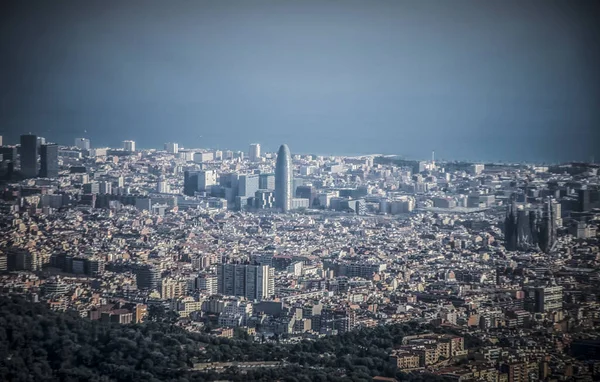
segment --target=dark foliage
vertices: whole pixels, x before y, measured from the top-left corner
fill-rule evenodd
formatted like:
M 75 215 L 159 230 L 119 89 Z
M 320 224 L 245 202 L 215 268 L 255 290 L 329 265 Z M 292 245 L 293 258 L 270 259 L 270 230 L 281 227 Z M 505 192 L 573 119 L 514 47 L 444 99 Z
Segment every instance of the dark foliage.
M 360 330 L 315 341 L 306 341 L 293 345 L 251 342 L 241 333 L 235 333 L 239 338 L 233 339 L 217 338 L 202 334 L 192 334 L 168 323 L 168 319 L 136 325 L 119 325 L 86 320 L 73 313 L 58 313 L 51 311 L 43 304 L 33 304 L 19 297 L 0 297 L 0 381 L 7 381 L 182 381 L 207 381 L 221 379 L 240 381 L 262 380 L 303 381 L 371 381 L 374 375 L 395 376 L 402 380 L 436 380 L 435 376 L 416 376 L 399 373 L 389 362 L 389 354 L 393 346 L 399 344 L 404 336 L 417 330 L 416 326 L 394 325 Z M 284 366 L 277 368 L 258 368 L 247 371 L 231 368 L 222 373 L 192 371 L 195 362 L 221 362 L 225 361 L 284 361 Z

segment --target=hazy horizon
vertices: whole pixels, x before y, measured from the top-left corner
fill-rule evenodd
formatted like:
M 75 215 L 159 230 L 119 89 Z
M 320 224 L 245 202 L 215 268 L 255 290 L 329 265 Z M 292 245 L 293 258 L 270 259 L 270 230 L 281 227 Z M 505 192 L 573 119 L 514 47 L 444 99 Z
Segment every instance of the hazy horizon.
M 75 137 L 90 138 L 94 147 L 120 147 L 121 140 L 134 139 L 140 148 L 161 148 L 165 141 L 190 146 L 247 151 L 249 143 L 260 142 L 264 150 L 274 152 L 281 143 L 287 143 L 293 153 L 355 155 L 377 153 L 402 156 L 412 159 L 428 159 L 433 149 L 439 159 L 456 160 L 552 163 L 600 158 L 600 7 L 596 1 L 466 1 L 438 2 L 402 1 L 172 1 L 85 2 L 63 1 L 3 2 L 0 14 L 0 133 L 6 143 L 17 143 L 19 134 L 30 132 L 60 144 L 72 144 Z

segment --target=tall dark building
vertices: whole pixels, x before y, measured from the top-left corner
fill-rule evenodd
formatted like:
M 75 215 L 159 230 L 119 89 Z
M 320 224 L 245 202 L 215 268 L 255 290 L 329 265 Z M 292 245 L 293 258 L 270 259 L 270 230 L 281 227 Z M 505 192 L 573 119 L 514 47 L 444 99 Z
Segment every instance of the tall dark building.
M 40 169 L 40 177 L 45 178 L 57 178 L 59 170 L 58 161 L 58 146 L 55 144 L 45 144 L 41 146 L 40 161 L 41 164 Z
M 38 175 L 37 160 L 37 135 L 28 134 L 26 135 L 21 135 L 20 142 L 21 143 L 20 154 L 21 171 L 23 176 L 26 178 L 33 178 Z
M 5 161 L 10 161 L 14 162 L 17 158 L 17 151 L 16 147 L 10 146 L 1 146 L 0 149 L 0 153 L 2 156 L 2 160 Z
M 279 149 L 276 162 L 275 181 L 275 203 L 277 208 L 284 212 L 291 210 L 292 204 L 292 185 L 293 181 L 291 153 L 287 145 L 283 144 Z
M 185 171 L 184 174 L 184 186 L 183 193 L 186 195 L 190 196 L 194 196 L 195 192 L 198 191 L 198 182 L 199 172 L 197 171 Z
M 157 290 L 159 285 L 160 277 L 160 271 L 153 267 L 154 266 L 145 265 L 138 268 L 136 274 L 137 289 Z
M 313 202 L 316 197 L 316 192 L 315 188 L 309 185 L 301 185 L 303 186 L 298 186 L 296 189 L 296 196 L 297 198 L 308 199 L 309 201 L 309 207 L 313 207 Z
M 578 194 L 578 203 L 579 201 L 578 209 L 582 212 L 589 211 L 595 208 L 600 208 L 600 189 L 592 189 L 589 188 L 577 190 Z

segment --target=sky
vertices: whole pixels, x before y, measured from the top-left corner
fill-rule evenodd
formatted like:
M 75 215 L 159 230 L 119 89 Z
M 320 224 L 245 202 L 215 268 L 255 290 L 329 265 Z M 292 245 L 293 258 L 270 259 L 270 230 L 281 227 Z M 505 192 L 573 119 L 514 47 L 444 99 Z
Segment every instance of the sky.
M 600 1 L 507 0 L 322 1 L 197 0 L 145 1 L 33 1 L 5 0 L 0 4 L 0 131 L 5 143 L 17 143 L 20 134 L 31 132 L 59 144 L 73 144 L 74 137 L 90 137 L 93 147 L 119 146 L 122 140 L 133 139 L 141 148 L 161 148 L 164 142 L 178 142 L 185 147 L 206 147 L 247 151 L 249 143 L 260 142 L 264 150 L 273 151 L 286 142 L 292 152 L 347 155 L 372 153 L 395 154 L 414 159 L 429 158 L 433 150 L 439 159 L 552 163 L 562 161 L 600 159 Z

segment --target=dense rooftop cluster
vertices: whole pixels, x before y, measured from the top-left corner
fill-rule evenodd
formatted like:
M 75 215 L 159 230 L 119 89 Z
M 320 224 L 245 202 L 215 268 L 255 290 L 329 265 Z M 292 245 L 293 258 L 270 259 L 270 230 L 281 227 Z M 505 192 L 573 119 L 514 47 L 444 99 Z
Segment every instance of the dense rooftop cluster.
M 414 162 L 379 156 L 337 157 L 292 154 L 293 192 L 289 213 L 279 212 L 274 195 L 276 154 L 262 154 L 254 144 L 249 160 L 242 153 L 214 150 L 185 150 L 171 143 L 162 150 L 136 150 L 128 140 L 125 149 L 91 149 L 88 144 L 58 150 L 59 177 L 20 179 L 18 156 L 3 162 L 5 181 L 0 192 L 0 285 L 3 294 L 22 294 L 57 311 L 76 311 L 83 318 L 124 324 L 163 320 L 193 332 L 229 337 L 241 331 L 254 340 L 294 343 L 381 325 L 411 323 L 437 328 L 438 332 L 406 337 L 385 356 L 396 369 L 418 373 L 425 371 L 460 381 L 477 380 L 497 381 L 558 380 L 564 376 L 590 378 L 599 376 L 600 275 L 598 230 L 600 223 L 598 166 L 578 163 L 551 167 L 516 165 Z M 16 155 L 14 146 L 3 150 Z

